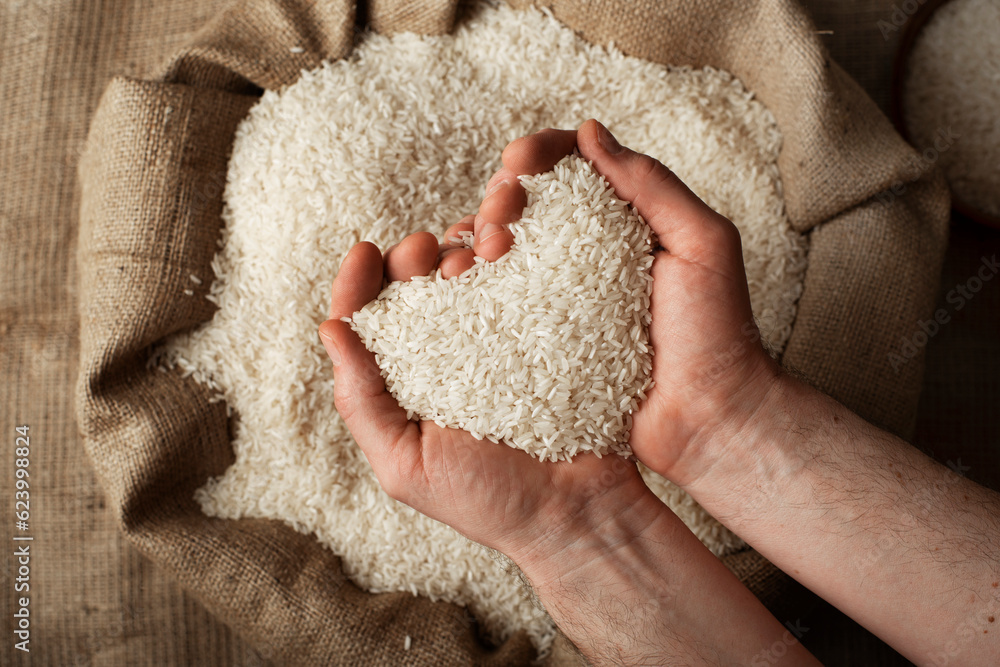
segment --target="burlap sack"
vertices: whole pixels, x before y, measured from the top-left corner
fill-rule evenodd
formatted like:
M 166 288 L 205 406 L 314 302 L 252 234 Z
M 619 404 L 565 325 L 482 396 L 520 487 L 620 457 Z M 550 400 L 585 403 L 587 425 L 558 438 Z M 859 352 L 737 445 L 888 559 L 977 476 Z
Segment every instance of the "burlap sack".
M 258 520 L 223 521 L 202 515 L 192 493 L 234 460 L 225 409 L 192 381 L 147 367 L 150 349 L 165 337 L 211 318 L 213 309 L 205 299 L 182 297 L 192 273 L 206 275 L 219 238 L 221 197 L 234 130 L 262 91 L 293 82 L 301 70 L 348 54 L 359 24 L 381 31 L 446 32 L 456 19 L 456 0 L 373 0 L 360 12 L 347 0 L 254 0 L 235 4 L 209 24 L 150 81 L 115 78 L 101 99 L 79 169 L 82 192 L 79 250 L 81 341 L 78 416 L 86 447 L 125 535 L 268 657 L 293 664 L 402 663 L 439 664 L 524 664 L 534 655 L 526 636 L 516 635 L 497 648 L 483 645 L 468 614 L 457 607 L 403 594 L 368 595 L 345 579 L 338 559 L 315 540 L 277 522 Z M 662 63 L 720 67 L 736 74 L 771 109 L 785 137 L 780 160 L 789 217 L 796 229 L 811 234 L 810 262 L 799 312 L 783 362 L 876 424 L 907 436 L 914 422 L 922 366 L 920 357 L 895 365 L 890 357 L 931 309 L 947 233 L 948 199 L 942 179 L 924 169 L 862 90 L 827 56 L 804 12 L 790 0 L 605 0 L 548 0 L 554 15 L 593 43 L 613 42 L 626 53 Z M 788 579 L 753 551 L 727 557 L 727 563 L 767 605 L 780 603 Z M 549 664 L 578 663 L 570 643 L 560 637 Z M 404 652 L 404 635 L 413 636 L 413 650 Z

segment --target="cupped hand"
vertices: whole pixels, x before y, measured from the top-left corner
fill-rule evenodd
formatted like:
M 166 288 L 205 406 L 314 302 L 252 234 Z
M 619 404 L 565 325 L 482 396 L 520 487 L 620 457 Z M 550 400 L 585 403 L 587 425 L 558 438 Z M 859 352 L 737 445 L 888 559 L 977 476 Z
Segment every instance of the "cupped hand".
M 454 528 L 471 539 L 506 553 L 517 561 L 541 548 L 553 535 L 580 534 L 569 525 L 594 528 L 636 502 L 647 492 L 634 464 L 616 456 L 581 455 L 572 462 L 542 463 L 519 450 L 475 438 L 463 430 L 439 427 L 431 422 L 410 420 L 386 388 L 375 359 L 348 324 L 342 321 L 377 297 L 384 278 L 403 281 L 441 268 L 443 273 L 455 275 L 473 264 L 473 250 L 450 243 L 440 245 L 433 235 L 423 232 L 410 236 L 383 254 L 371 243 L 357 244 L 347 255 L 333 284 L 329 320 L 321 324 L 320 335 L 334 365 L 336 406 L 387 494 Z M 477 222 L 468 218 L 448 232 L 469 231 Z
M 738 429 L 758 407 L 777 373 L 777 366 L 762 348 L 752 316 L 739 236 L 736 226 L 703 203 L 670 170 L 652 158 L 621 147 L 600 123 L 589 121 L 578 130 L 545 130 L 510 143 L 503 153 L 503 168 L 490 179 L 480 210 L 449 229 L 442 244 L 429 232 L 411 235 L 382 255 L 373 244 L 360 243 L 346 256 L 333 287 L 330 318 L 319 330 L 335 367 L 337 407 L 389 495 L 459 530 L 470 538 L 509 553 L 541 539 L 538 531 L 553 521 L 585 520 L 590 498 L 616 489 L 616 508 L 637 496 L 635 467 L 615 457 L 578 456 L 573 463 L 540 463 L 522 452 L 476 439 L 463 431 L 410 420 L 385 387 L 374 358 L 342 318 L 351 315 L 377 296 L 383 279 L 404 280 L 440 269 L 446 278 L 471 268 L 477 255 L 494 261 L 508 251 L 514 238 L 507 225 L 520 218 L 526 199 L 517 176 L 544 172 L 576 148 L 643 217 L 656 234 L 660 247 L 654 252 L 651 336 L 654 386 L 636 412 L 630 443 L 638 459 L 682 486 L 696 478 L 710 462 L 700 455 L 719 429 Z M 474 232 L 473 249 L 454 241 L 460 232 Z
M 659 247 L 655 252 L 649 335 L 654 352 L 652 373 L 655 384 L 635 413 L 630 443 L 635 454 L 644 464 L 683 486 L 699 477 L 711 463 L 707 446 L 717 433 L 738 431 L 752 416 L 778 375 L 778 366 L 763 349 L 752 314 L 739 234 L 733 223 L 707 206 L 669 169 L 651 157 L 620 146 L 605 126 L 591 119 L 575 131 L 548 130 L 516 140 L 504 149 L 502 174 L 539 173 L 576 148 L 614 188 L 619 198 L 630 201 L 657 236 Z M 476 233 L 489 231 L 488 259 L 496 259 L 510 248 L 512 236 L 476 221 Z M 490 222 L 503 224 L 514 218 L 514 210 L 497 207 L 489 210 Z M 488 245 L 485 238 L 477 248 Z

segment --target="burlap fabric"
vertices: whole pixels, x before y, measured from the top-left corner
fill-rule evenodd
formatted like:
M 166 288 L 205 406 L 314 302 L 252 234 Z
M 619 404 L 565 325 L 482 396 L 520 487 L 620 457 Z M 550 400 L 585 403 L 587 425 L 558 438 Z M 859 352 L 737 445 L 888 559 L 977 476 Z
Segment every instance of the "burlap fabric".
M 219 236 L 222 187 L 234 128 L 261 92 L 294 81 L 300 70 L 350 53 L 357 22 L 385 31 L 445 32 L 456 17 L 455 2 L 373 1 L 357 16 L 353 3 L 258 0 L 234 4 L 205 26 L 151 78 L 114 78 L 100 101 L 79 171 L 82 197 L 79 245 L 80 363 L 77 418 L 88 451 L 124 535 L 268 657 L 294 664 L 375 662 L 437 664 L 522 664 L 533 656 L 527 638 L 517 635 L 498 648 L 479 643 L 474 625 L 462 610 L 405 594 L 369 595 L 345 581 L 337 558 L 311 539 L 275 522 L 214 520 L 201 514 L 192 497 L 194 491 L 233 459 L 225 410 L 194 382 L 146 367 L 151 347 L 168 335 L 207 320 L 213 314 L 204 299 L 182 297 L 192 273 L 206 275 Z M 947 195 L 941 180 L 923 167 L 863 92 L 826 54 L 804 12 L 788 0 L 644 2 L 545 1 L 556 16 L 595 43 L 614 42 L 627 53 L 663 63 L 717 66 L 737 74 L 773 112 L 786 139 L 780 159 L 789 216 L 796 228 L 811 233 L 810 265 L 798 317 L 783 362 L 873 422 L 905 435 L 912 429 L 922 367 L 919 359 L 892 369 L 888 356 L 932 308 L 946 234 Z M 783 578 L 757 555 L 746 551 L 728 562 L 767 603 L 781 594 Z M 572 663 L 573 651 L 562 639 L 550 663 Z M 412 652 L 402 650 L 406 634 L 414 638 Z

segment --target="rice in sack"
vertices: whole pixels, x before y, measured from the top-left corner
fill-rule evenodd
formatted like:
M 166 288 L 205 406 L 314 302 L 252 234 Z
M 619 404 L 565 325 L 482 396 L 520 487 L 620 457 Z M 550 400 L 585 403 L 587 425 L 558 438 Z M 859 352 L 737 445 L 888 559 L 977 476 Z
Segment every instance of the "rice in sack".
M 386 496 L 334 408 L 333 384 L 326 356 L 314 333 L 326 315 L 330 281 L 350 247 L 365 239 L 385 248 L 412 232 L 427 230 L 438 235 L 476 207 L 506 143 L 545 127 L 576 127 L 588 117 L 602 118 L 621 141 L 668 164 L 699 196 L 741 228 L 753 310 L 772 349 L 780 350 L 788 338 L 805 267 L 805 239 L 788 227 L 776 161 L 782 140 L 771 114 L 728 73 L 712 69 L 666 68 L 586 43 L 547 14 L 484 6 L 447 37 L 367 35 L 350 59 L 322 65 L 279 92 L 267 91 L 236 132 L 226 187 L 222 246 L 213 263 L 216 279 L 208 295 L 219 307 L 210 323 L 170 339 L 163 357 L 214 389 L 234 412 L 234 465 L 199 491 L 197 498 L 205 514 L 227 518 L 254 517 L 280 519 L 316 537 L 342 558 L 345 571 L 358 585 L 373 592 L 406 591 L 467 606 L 494 640 L 523 629 L 544 652 L 556 629 L 518 582 L 479 545 Z M 583 448 L 621 452 L 630 409 L 641 396 L 645 352 L 637 345 L 634 359 L 625 355 L 628 378 L 593 399 L 592 407 L 615 405 L 608 433 L 567 443 L 522 429 L 525 414 L 497 425 L 493 436 L 517 436 L 539 455 L 561 457 Z M 744 545 L 679 489 L 646 470 L 646 480 L 715 554 L 727 554 Z M 568 413 L 565 391 L 544 370 L 529 391 L 544 391 L 553 415 Z M 627 244 L 636 259 L 624 275 L 629 290 L 646 289 L 641 266 L 646 241 L 638 230 Z M 612 328 L 632 332 L 642 310 L 616 310 L 623 321 Z M 552 371 L 574 361 L 553 341 Z M 483 436 L 495 430 L 482 423 L 472 428 Z M 442 402 L 435 409 L 462 410 Z

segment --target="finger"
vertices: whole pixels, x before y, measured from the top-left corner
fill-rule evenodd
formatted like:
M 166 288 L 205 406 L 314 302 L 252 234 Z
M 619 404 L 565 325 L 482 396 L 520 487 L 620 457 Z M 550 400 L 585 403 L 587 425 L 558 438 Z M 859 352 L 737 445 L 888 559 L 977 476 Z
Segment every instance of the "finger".
M 376 471 L 384 470 L 386 461 L 399 461 L 400 456 L 392 452 L 397 446 L 408 445 L 412 451 L 414 439 L 419 443 L 419 430 L 415 424 L 406 419 L 406 414 L 387 390 L 373 354 L 365 348 L 361 340 L 348 324 L 339 319 L 351 315 L 377 296 L 382 286 L 383 260 L 378 248 L 370 243 L 360 243 L 353 247 L 345 257 L 333 285 L 329 319 L 320 326 L 319 335 L 335 369 L 335 405 Z
M 400 491 L 398 483 L 419 459 L 420 445 L 420 433 L 418 424 L 407 419 L 406 413 L 387 390 L 374 357 L 347 323 L 332 319 L 320 325 L 320 336 L 334 366 L 336 380 L 334 390 L 336 408 L 356 441 L 364 452 L 381 483 L 394 498 Z
M 475 215 L 469 215 L 447 229 L 444 235 L 444 240 L 441 248 L 466 247 L 465 243 L 461 239 L 460 233 L 465 232 L 474 232 L 474 225 Z
M 438 265 L 442 275 L 446 279 L 460 275 L 475 265 L 475 259 L 476 255 L 473 249 L 469 248 L 460 248 L 456 247 L 446 249 L 441 253 Z
M 731 261 L 734 248 L 739 251 L 739 234 L 734 225 L 709 207 L 688 188 L 672 171 L 653 158 L 620 146 L 608 130 L 592 118 L 582 125 L 576 135 L 581 155 L 592 162 L 597 171 L 605 177 L 618 196 L 629 201 L 657 235 L 660 244 L 672 254 L 681 256 L 693 261 L 710 262 L 724 255 L 726 262 Z
M 475 264 L 475 252 L 461 240 L 460 234 L 466 232 L 473 233 L 475 216 L 470 215 L 465 217 L 446 231 L 444 236 L 445 242 L 440 249 L 438 259 L 438 266 L 444 279 L 459 276 Z
M 546 129 L 528 136 L 520 138 L 507 145 L 502 154 L 503 168 L 491 179 L 486 196 L 475 219 L 475 254 L 494 262 L 508 252 L 513 243 L 513 235 L 506 225 L 521 218 L 526 204 L 526 195 L 516 177 L 520 175 L 532 175 L 548 171 L 561 159 L 573 151 L 576 144 L 576 130 L 565 130 Z
M 522 216 L 527 201 L 525 191 L 518 181 L 517 176 L 506 169 L 501 169 L 491 180 L 487 189 L 487 193 L 474 219 L 474 249 L 476 254 L 490 261 L 496 261 L 509 250 L 513 242 L 513 234 L 508 227 L 510 223 L 519 220 Z
M 376 298 L 382 287 L 383 264 L 382 256 L 378 248 L 373 243 L 363 242 L 354 246 L 345 257 L 334 281 L 331 293 L 331 301 L 329 315 L 330 319 L 338 319 L 351 316 L 369 302 Z
M 428 232 L 418 232 L 408 236 L 401 242 L 389 250 L 384 257 L 385 273 L 389 281 L 406 281 L 415 276 L 425 276 L 433 272 L 437 262 L 438 254 L 438 242 L 436 237 Z
M 557 162 L 573 151 L 577 143 L 577 130 L 544 129 L 534 134 L 517 139 L 507 145 L 502 154 L 502 161 L 505 168 L 518 175 L 533 175 L 548 171 L 554 167 Z

